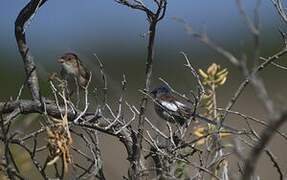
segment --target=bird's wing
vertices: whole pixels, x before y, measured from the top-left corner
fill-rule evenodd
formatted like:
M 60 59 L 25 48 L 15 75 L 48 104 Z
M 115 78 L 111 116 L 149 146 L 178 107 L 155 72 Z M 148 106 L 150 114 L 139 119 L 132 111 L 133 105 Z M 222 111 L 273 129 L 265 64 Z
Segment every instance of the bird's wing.
M 169 111 L 177 112 L 178 110 L 178 106 L 175 104 L 171 102 L 165 101 L 159 101 L 161 105 L 162 106 Z
M 160 98 L 159 102 L 162 107 L 170 113 L 177 116 L 181 116 L 185 118 L 189 118 L 191 113 L 191 109 L 186 105 L 178 101 L 173 97 L 169 95 L 165 95 Z
M 163 95 L 157 99 L 159 104 L 166 110 L 172 112 L 176 112 L 178 111 L 178 107 L 174 102 L 174 98 L 172 96 L 168 95 Z
M 178 109 L 178 113 L 182 116 L 186 118 L 190 118 L 190 117 L 192 113 L 192 112 L 191 108 L 187 106 L 188 105 L 182 103 L 178 101 L 175 101 L 176 106 L 177 104 Z
M 79 59 L 77 62 L 77 63 L 79 71 L 79 75 L 77 77 L 79 85 L 84 88 L 85 87 L 86 87 L 88 82 L 90 78 L 90 73 L 86 67 L 85 68 L 84 63 L 83 65 Z
M 79 62 L 80 64 L 79 68 L 80 74 L 80 75 L 86 79 L 89 79 L 90 77 L 90 73 L 86 67 L 85 68 L 85 64 L 84 66 L 83 64 Z
M 178 101 L 174 101 L 175 104 L 180 108 L 186 108 L 188 107 L 184 104 Z

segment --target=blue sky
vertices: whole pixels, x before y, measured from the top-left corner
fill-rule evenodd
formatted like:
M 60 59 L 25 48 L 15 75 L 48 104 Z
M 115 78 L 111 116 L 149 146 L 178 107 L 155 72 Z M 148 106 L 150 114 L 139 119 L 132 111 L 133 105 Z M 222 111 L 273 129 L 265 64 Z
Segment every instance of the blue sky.
M 119 59 L 127 59 L 129 55 L 142 55 L 139 59 L 144 60 L 144 52 L 146 45 L 146 40 L 140 36 L 147 32 L 146 18 L 143 13 L 118 4 L 112 0 L 48 0 L 47 2 L 34 17 L 27 29 L 27 33 L 28 41 L 34 56 L 39 59 L 39 63 L 50 62 L 64 52 L 69 51 L 77 52 L 86 56 L 91 56 L 95 52 L 106 59 L 114 59 L 114 55 Z M 232 47 L 241 43 L 248 35 L 248 31 L 239 13 L 238 9 L 234 0 L 169 0 L 167 12 L 165 19 L 159 24 L 157 40 L 157 47 L 163 50 L 167 50 L 164 56 L 171 57 L 170 50 L 175 54 L 182 50 L 187 51 L 191 49 L 193 54 L 198 54 L 205 55 L 204 51 L 201 45 L 196 42 L 190 40 L 184 31 L 183 25 L 175 21 L 173 17 L 181 18 L 192 25 L 193 28 L 199 31 L 205 29 L 211 37 L 222 44 Z M 16 62 L 20 67 L 22 64 L 17 62 L 20 57 L 16 46 L 14 34 L 14 22 L 20 9 L 29 1 L 25 0 L 1 0 L 0 5 L 0 22 L 1 26 L 0 41 L 0 54 L 3 58 L 2 63 Z M 272 39 L 280 37 L 277 30 L 281 25 L 280 21 L 271 3 L 271 0 L 262 0 L 260 10 L 261 24 L 263 31 L 268 31 L 266 37 Z M 255 0 L 242 0 L 244 7 L 249 15 L 252 15 L 254 7 Z M 153 0 L 145 0 L 146 4 L 150 6 Z
M 130 40 L 140 38 L 137 36 L 146 31 L 144 14 L 127 8 L 117 4 L 112 0 L 49 0 L 46 4 L 38 13 L 34 18 L 28 30 L 29 35 L 34 42 L 42 47 L 62 44 L 67 46 L 79 41 L 102 39 L 115 39 L 122 40 L 126 39 Z M 171 17 L 178 17 L 184 19 L 198 29 L 202 29 L 203 27 L 217 35 L 223 34 L 230 35 L 242 31 L 234 27 L 240 28 L 243 20 L 237 15 L 239 14 L 234 0 L 169 0 L 168 9 L 166 19 L 160 24 L 162 32 L 170 34 L 169 38 L 176 38 L 182 34 L 180 25 L 173 21 Z M 0 37 L 2 46 L 10 47 L 14 44 L 13 28 L 14 22 L 18 12 L 29 1 L 19 0 L 1 0 L 0 5 L 0 13 L 1 33 Z M 260 12 L 263 24 L 274 23 L 274 16 L 276 16 L 269 0 L 262 0 L 261 5 Z M 245 0 L 243 2 L 246 9 L 251 15 L 255 0 Z M 144 1 L 149 5 L 151 0 Z M 39 42 L 46 42 L 44 44 Z M 10 44 L 7 46 L 6 43 Z
M 111 69 L 110 72 L 118 71 L 118 73 L 139 71 L 145 62 L 146 44 L 146 40 L 140 36 L 147 32 L 147 24 L 145 14 L 118 4 L 113 0 L 48 0 L 47 2 L 34 17 L 27 28 L 26 32 L 29 45 L 36 62 L 39 66 L 39 71 L 44 73 L 43 78 L 45 79 L 48 72 L 55 71 L 57 67 L 56 58 L 68 51 L 77 52 L 82 59 L 93 62 L 89 65 L 95 65 L 93 53 L 96 53 L 110 67 L 121 67 L 121 69 Z M 192 61 L 198 63 L 221 60 L 223 59 L 211 51 L 206 47 L 195 40 L 190 38 L 184 30 L 183 25 L 175 21 L 173 17 L 181 18 L 192 25 L 192 27 L 198 31 L 205 29 L 210 37 L 233 52 L 239 52 L 243 42 L 251 42 L 251 38 L 242 18 L 239 13 L 235 0 L 169 0 L 167 12 L 165 19 L 159 24 L 156 42 L 156 62 L 155 66 L 166 65 L 160 69 L 171 71 L 178 61 L 183 59 L 178 52 L 183 51 L 188 53 Z M 17 49 L 14 34 L 14 22 L 19 12 L 29 1 L 25 0 L 1 0 L 0 3 L 0 71 L 2 72 L 12 68 L 21 72 L 23 68 L 20 55 Z M 262 0 L 260 8 L 261 26 L 264 31 L 264 35 L 262 39 L 263 44 L 272 46 L 282 43 L 274 40 L 281 38 L 277 30 L 281 25 L 280 20 L 270 0 Z M 253 11 L 256 0 L 242 0 L 244 7 L 249 15 L 253 15 Z M 146 4 L 150 7 L 152 0 L 145 0 Z M 131 70 L 130 66 L 134 66 Z M 173 71 L 181 71 L 177 69 Z

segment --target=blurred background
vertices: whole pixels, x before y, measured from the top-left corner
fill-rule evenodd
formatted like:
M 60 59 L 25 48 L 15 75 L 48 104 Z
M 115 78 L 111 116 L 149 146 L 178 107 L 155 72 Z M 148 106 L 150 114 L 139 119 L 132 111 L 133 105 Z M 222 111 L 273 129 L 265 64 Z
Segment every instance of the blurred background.
M 147 23 L 145 14 L 120 5 L 111 0 L 87 0 L 83 1 L 69 0 L 49 0 L 34 17 L 27 26 L 26 33 L 31 52 L 35 59 L 41 79 L 41 86 L 43 94 L 48 96 L 50 92 L 47 81 L 48 73 L 60 71 L 56 59 L 66 52 L 76 52 L 93 73 L 94 87 L 101 88 L 102 84 L 98 66 L 94 53 L 101 59 L 105 66 L 105 70 L 109 81 L 109 96 L 112 100 L 118 97 L 123 73 L 128 81 L 127 90 L 127 101 L 138 106 L 141 95 L 138 90 L 144 87 L 144 79 L 147 39 L 145 35 L 147 31 Z M 251 56 L 253 49 L 252 37 L 243 19 L 240 15 L 235 0 L 169 0 L 166 17 L 159 23 L 156 40 L 156 52 L 152 87 L 157 86 L 161 83 L 157 78 L 162 77 L 170 83 L 174 88 L 183 93 L 187 93 L 189 89 L 193 89 L 195 83 L 191 73 L 184 66 L 185 60 L 180 53 L 182 51 L 186 52 L 195 68 L 206 69 L 213 61 L 230 70 L 228 82 L 219 90 L 219 106 L 224 107 L 240 84 L 243 78 L 239 71 L 233 67 L 229 62 L 215 52 L 188 35 L 184 29 L 184 25 L 174 19 L 179 18 L 185 20 L 195 31 L 206 32 L 210 38 L 236 55 L 240 56 L 243 52 Z M 26 4 L 28 0 L 0 0 L 0 83 L 0 101 L 7 100 L 11 97 L 15 97 L 24 80 L 24 73 L 22 60 L 18 52 L 14 35 L 14 22 L 19 12 Z M 261 32 L 260 47 L 260 56 L 267 57 L 280 50 L 282 43 L 278 29 L 285 30 L 287 25 L 282 23 L 270 0 L 262 0 L 259 11 Z M 118 179 L 126 173 L 127 163 L 124 148 L 118 148 L 116 154 L 114 146 L 119 144 L 116 139 L 104 136 L 102 140 L 103 154 L 105 162 L 104 167 L 109 179 Z M 287 88 L 286 72 L 271 65 L 260 74 L 264 79 L 271 96 L 277 103 L 278 107 L 286 105 L 287 99 L 286 94 Z M 253 89 L 249 87 L 233 109 L 262 119 L 266 118 L 263 108 L 255 95 Z M 279 159 L 279 163 L 287 171 L 287 158 L 282 148 L 282 143 L 287 148 L 286 143 L 280 137 L 276 137 L 270 145 Z M 263 179 L 269 179 L 273 177 L 275 171 L 270 162 L 262 164 L 268 157 L 262 156 L 257 173 L 262 175 Z M 246 13 L 253 18 L 256 0 L 242 0 Z M 237 117 L 230 116 L 228 123 L 239 127 L 244 126 Z M 27 123 L 20 128 L 24 131 L 31 129 L 31 124 Z M 287 65 L 286 58 L 281 58 L 280 65 Z M 155 116 L 152 110 L 147 115 L 151 117 Z M 146 0 L 146 5 L 151 5 L 152 0 Z M 287 132 L 286 124 L 281 130 Z M 29 93 L 24 92 L 24 98 Z

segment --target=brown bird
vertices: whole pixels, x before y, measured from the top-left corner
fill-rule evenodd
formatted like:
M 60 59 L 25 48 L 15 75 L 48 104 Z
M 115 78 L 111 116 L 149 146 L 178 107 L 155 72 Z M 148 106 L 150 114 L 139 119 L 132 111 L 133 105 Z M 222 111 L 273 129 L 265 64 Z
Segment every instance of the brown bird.
M 86 88 L 89 80 L 90 78 L 90 73 L 86 67 L 83 64 L 76 54 L 72 53 L 67 53 L 58 59 L 58 61 L 61 65 L 62 69 L 61 70 L 61 75 L 65 80 L 69 81 L 70 79 L 74 80 L 77 85 L 82 88 Z

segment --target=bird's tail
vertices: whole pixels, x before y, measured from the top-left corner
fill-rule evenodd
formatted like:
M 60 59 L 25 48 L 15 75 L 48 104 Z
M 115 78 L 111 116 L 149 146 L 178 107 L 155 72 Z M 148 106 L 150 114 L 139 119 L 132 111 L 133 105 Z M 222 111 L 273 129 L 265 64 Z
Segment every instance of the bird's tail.
M 237 133 L 241 132 L 240 131 L 234 128 L 227 125 L 217 123 L 215 120 L 212 120 L 198 114 L 195 114 L 194 117 L 203 122 L 217 126 L 219 126 L 231 131 Z

